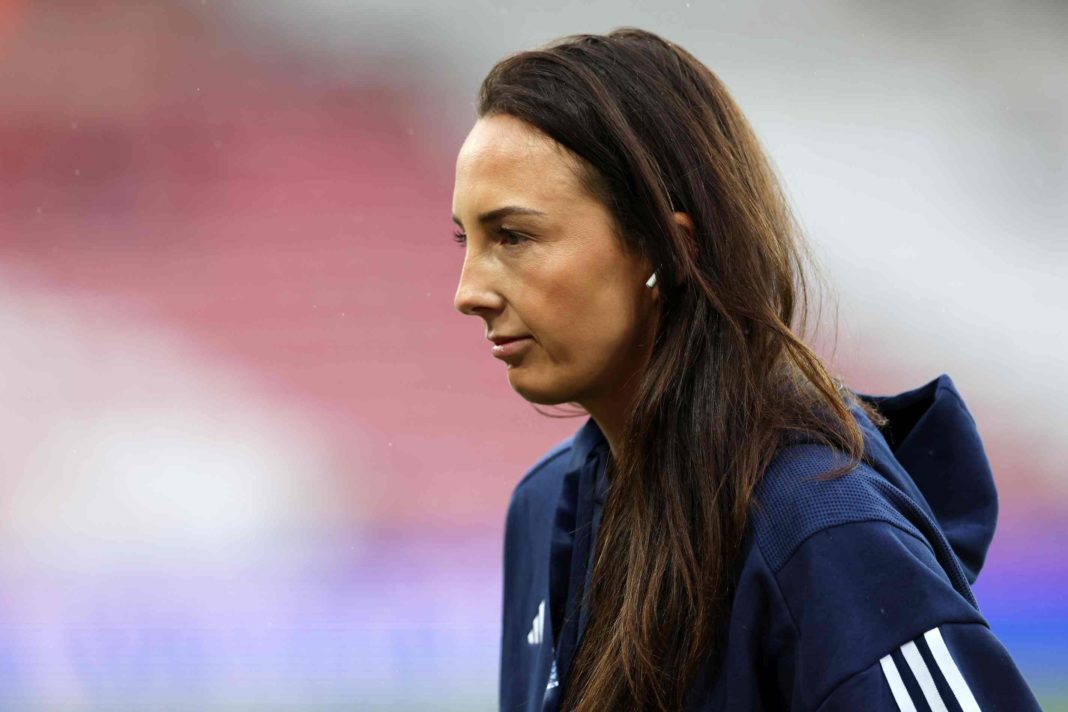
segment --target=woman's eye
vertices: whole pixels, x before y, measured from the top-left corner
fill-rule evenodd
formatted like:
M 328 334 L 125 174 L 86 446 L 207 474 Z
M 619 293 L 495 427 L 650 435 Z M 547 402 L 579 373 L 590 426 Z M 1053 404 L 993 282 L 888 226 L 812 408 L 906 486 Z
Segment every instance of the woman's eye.
M 497 232 L 502 236 L 502 242 L 509 246 L 517 246 L 531 239 L 526 236 L 500 227 Z M 462 246 L 466 245 L 467 238 L 466 234 L 458 230 L 453 233 L 453 237 L 455 242 Z
M 525 235 L 501 228 L 497 231 L 503 236 L 505 240 L 515 240 L 515 242 L 505 242 L 510 246 L 517 246 L 522 243 L 529 240 Z

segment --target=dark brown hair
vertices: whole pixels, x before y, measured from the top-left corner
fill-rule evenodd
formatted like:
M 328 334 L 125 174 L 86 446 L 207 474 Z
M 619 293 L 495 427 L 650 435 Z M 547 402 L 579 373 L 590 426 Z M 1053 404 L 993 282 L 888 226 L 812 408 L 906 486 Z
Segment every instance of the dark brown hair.
M 651 32 L 620 27 L 606 35 L 578 34 L 505 58 L 493 67 L 479 89 L 478 116 L 509 114 L 529 123 L 580 158 L 582 183 L 611 210 L 623 247 L 645 256 L 656 266 L 660 291 L 658 327 L 653 350 L 611 471 L 588 596 L 591 613 L 564 692 L 565 710 L 679 710 L 690 681 L 702 663 L 717 668 L 755 486 L 778 449 L 796 436 L 823 442 L 846 454 L 846 464 L 827 475 L 837 476 L 856 466 L 863 456 L 863 439 L 849 408 L 858 402 L 879 423 L 881 418 L 832 375 L 801 338 L 808 314 L 805 265 L 813 262 L 772 169 L 752 129 L 718 77 L 688 52 Z M 688 212 L 694 227 L 692 238 L 672 219 L 674 211 Z

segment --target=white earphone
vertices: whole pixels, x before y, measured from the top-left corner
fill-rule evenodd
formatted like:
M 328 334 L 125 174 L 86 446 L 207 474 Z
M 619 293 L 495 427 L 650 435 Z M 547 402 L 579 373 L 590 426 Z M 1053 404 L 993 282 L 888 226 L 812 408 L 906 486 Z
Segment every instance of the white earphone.
M 647 287 L 652 288 L 655 286 L 657 277 L 656 272 L 654 272 L 647 281 L 646 284 Z

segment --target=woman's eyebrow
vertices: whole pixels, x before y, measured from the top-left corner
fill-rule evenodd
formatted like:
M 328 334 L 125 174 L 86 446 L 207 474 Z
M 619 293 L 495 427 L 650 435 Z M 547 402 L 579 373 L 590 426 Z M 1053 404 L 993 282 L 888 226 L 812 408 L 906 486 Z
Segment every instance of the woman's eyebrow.
M 513 214 L 540 216 L 546 216 L 547 214 L 538 210 L 521 206 L 513 205 L 507 205 L 481 214 L 478 218 L 479 224 L 486 224 L 500 219 Z M 456 215 L 452 215 L 452 221 L 462 228 L 463 224 Z

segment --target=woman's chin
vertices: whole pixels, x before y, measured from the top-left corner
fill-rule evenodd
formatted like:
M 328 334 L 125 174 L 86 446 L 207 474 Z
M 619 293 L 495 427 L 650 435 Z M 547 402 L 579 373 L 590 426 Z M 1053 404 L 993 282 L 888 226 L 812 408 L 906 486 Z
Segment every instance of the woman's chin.
M 526 400 L 532 403 L 540 405 L 556 405 L 571 402 L 574 394 L 572 389 L 563 389 L 555 384 L 539 383 L 528 370 L 519 365 L 508 369 L 508 379 L 513 390 Z

